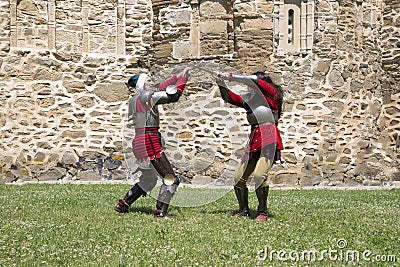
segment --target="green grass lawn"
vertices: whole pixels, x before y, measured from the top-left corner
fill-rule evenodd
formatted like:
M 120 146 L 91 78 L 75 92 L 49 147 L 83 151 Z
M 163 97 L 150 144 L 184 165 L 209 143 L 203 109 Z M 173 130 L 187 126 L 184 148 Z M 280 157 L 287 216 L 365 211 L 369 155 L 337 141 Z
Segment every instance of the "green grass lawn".
M 274 190 L 270 192 L 269 210 L 271 215 L 266 224 L 256 223 L 253 217 L 236 219 L 231 216 L 237 205 L 233 190 L 212 204 L 191 208 L 170 207 L 170 214 L 174 216 L 173 220 L 155 219 L 152 214 L 155 202 L 151 197 L 139 198 L 129 214 L 119 214 L 112 210 L 117 200 L 129 189 L 131 185 L 44 185 L 0 186 L 0 266 L 190 266 L 400 266 L 400 190 Z M 250 204 L 254 215 L 257 203 L 254 191 L 250 193 Z M 193 190 L 187 187 L 179 190 Z

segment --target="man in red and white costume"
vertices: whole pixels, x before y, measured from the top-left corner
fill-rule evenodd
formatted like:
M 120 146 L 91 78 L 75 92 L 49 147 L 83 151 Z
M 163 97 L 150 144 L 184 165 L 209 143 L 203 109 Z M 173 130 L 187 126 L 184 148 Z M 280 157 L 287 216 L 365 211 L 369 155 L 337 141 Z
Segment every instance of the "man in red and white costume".
M 280 159 L 280 152 L 283 148 L 282 140 L 277 125 L 281 115 L 283 98 L 283 92 L 280 86 L 273 83 L 270 77 L 263 72 L 257 72 L 252 75 L 246 76 L 229 73 L 216 73 L 216 80 L 220 90 L 222 98 L 227 102 L 233 105 L 244 108 L 247 113 L 247 119 L 251 127 L 251 132 L 244 156 L 234 175 L 235 183 L 234 189 L 239 205 L 239 211 L 235 215 L 236 217 L 249 216 L 250 212 L 248 205 L 248 191 L 247 184 L 249 176 L 254 172 L 254 179 L 258 204 L 256 221 L 261 222 L 265 222 L 268 216 L 267 207 L 267 200 L 269 188 L 267 181 L 269 171 L 275 161 Z M 224 79 L 241 83 L 246 84 L 250 90 L 248 94 L 239 95 L 228 89 Z
M 170 78 L 156 87 L 150 76 L 146 74 L 137 74 L 132 76 L 128 81 L 128 85 L 136 89 L 136 94 L 129 100 L 128 117 L 128 121 L 133 124 L 135 131 L 135 136 L 132 142 L 133 153 L 139 163 L 139 168 L 142 173 L 138 181 L 126 194 L 124 198 L 119 200 L 115 208 L 116 212 L 124 213 L 128 212 L 131 204 L 154 188 L 157 182 L 157 175 L 161 176 L 163 180 L 157 200 L 156 207 L 154 214 L 157 217 L 169 218 L 167 214 L 168 207 L 172 197 L 176 191 L 180 181 L 173 169 L 163 150 L 163 142 L 159 129 L 159 116 L 158 105 L 176 102 L 178 101 L 186 85 L 189 74 L 189 69 L 187 68 L 177 75 L 174 75 Z

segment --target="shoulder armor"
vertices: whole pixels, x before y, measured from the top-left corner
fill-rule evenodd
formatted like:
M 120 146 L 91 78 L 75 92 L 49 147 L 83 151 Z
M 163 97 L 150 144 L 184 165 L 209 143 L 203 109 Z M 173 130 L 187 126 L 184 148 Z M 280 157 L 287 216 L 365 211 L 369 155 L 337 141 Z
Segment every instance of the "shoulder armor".
M 145 90 L 141 92 L 140 93 L 139 98 L 140 96 L 140 101 L 143 103 L 149 103 L 155 92 L 152 90 Z

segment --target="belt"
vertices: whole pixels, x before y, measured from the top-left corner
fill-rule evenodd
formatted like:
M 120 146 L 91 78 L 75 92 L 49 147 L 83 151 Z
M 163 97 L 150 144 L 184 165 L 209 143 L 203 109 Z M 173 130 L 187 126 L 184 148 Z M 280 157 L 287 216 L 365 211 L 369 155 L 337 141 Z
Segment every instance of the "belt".
M 139 128 L 141 129 L 135 129 L 135 133 L 136 135 L 143 134 L 151 134 L 158 135 L 159 131 L 158 133 L 158 128 L 153 128 L 149 129 L 145 128 L 146 129 L 142 128 Z
M 251 126 L 251 130 L 253 130 L 260 127 L 261 126 L 266 125 L 270 125 L 270 124 L 274 125 L 274 123 L 265 123 L 261 124 L 252 124 Z

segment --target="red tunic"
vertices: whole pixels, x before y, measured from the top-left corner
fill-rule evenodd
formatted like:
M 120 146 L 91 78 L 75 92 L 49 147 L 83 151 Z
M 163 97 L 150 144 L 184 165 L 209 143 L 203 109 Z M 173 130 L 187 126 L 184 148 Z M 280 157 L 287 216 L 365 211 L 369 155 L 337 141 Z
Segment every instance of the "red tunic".
M 154 127 L 144 129 L 142 128 L 136 130 L 136 134 L 132 142 L 133 153 L 137 159 L 141 161 L 145 161 L 149 159 L 152 160 L 156 157 L 159 158 L 163 150 L 162 147 L 158 130 L 158 128 Z
M 161 143 L 161 137 L 158 127 L 146 127 L 144 128 L 139 128 L 135 129 L 136 133 L 132 143 L 133 152 L 136 158 L 141 161 L 152 160 L 157 157 L 158 159 L 163 151 Z M 175 75 L 169 79 L 159 85 L 159 91 L 164 91 L 167 86 L 174 84 L 177 88 L 180 93 L 184 90 L 186 83 L 186 77 L 182 76 L 178 77 Z M 136 112 L 146 112 L 146 106 L 140 101 L 139 97 L 136 102 Z
M 264 147 L 275 142 L 277 143 L 277 150 L 283 150 L 283 144 L 279 129 L 275 124 L 265 124 L 255 128 L 251 130 L 248 147 L 246 148 L 246 152 L 256 152 L 260 150 Z M 276 91 L 272 85 L 260 79 L 257 80 L 259 90 L 260 89 L 269 105 L 272 110 L 278 110 L 278 103 L 275 99 Z M 245 106 L 242 97 L 229 90 L 228 91 L 229 98 L 228 102 L 236 106 L 245 108 Z

